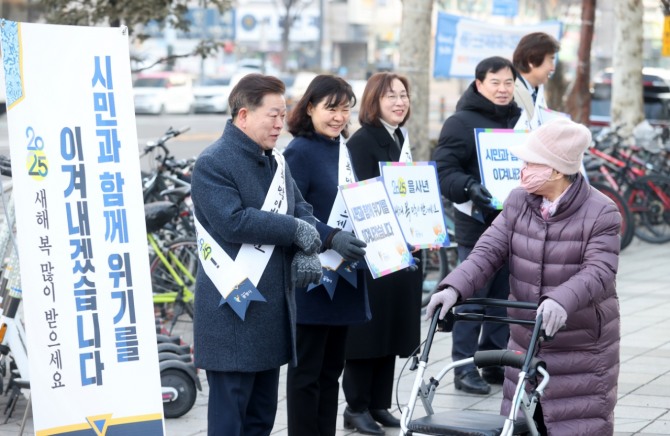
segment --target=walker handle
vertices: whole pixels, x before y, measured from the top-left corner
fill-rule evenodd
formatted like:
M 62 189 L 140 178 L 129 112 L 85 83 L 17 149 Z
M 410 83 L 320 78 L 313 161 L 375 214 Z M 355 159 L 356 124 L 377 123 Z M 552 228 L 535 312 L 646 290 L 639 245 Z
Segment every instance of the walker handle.
M 522 369 L 526 359 L 526 354 L 520 351 L 506 350 L 488 350 L 486 351 L 479 351 L 474 354 L 474 363 L 477 367 L 506 366 Z M 537 358 L 533 358 L 530 363 L 530 367 L 534 370 L 539 366 L 546 368 L 545 362 Z

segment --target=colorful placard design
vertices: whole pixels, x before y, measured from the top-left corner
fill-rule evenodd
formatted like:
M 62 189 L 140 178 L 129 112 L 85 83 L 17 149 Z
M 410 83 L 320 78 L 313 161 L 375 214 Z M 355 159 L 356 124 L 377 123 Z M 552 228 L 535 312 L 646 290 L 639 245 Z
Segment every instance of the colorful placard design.
M 378 278 L 414 264 L 414 260 L 409 251 L 399 224 L 394 213 L 393 208 L 384 186 L 382 179 L 378 177 L 339 187 L 346 205 L 356 236 L 367 243 L 365 259 L 373 278 Z
M 445 222 L 435 162 L 380 162 L 380 171 L 386 190 L 407 243 L 417 248 L 432 248 L 446 246 L 450 243 Z
M 530 132 L 525 130 L 497 129 L 475 129 L 476 145 L 482 184 L 489 190 L 493 197 L 491 202 L 497 210 L 501 210 L 505 200 L 513 189 L 519 186 L 521 178 L 521 169 L 523 162 L 509 152 L 509 147 L 526 141 Z

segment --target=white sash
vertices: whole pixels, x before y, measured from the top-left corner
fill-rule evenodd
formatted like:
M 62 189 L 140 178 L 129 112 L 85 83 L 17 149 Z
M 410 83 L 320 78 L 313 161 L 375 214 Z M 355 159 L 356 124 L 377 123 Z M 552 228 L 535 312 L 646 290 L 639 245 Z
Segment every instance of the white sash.
M 544 85 L 539 86 L 534 106 L 534 114 L 532 119 L 528 120 L 528 114 L 524 109 L 514 128 L 518 130 L 533 130 L 537 128 L 545 122 L 543 118 L 543 112 L 541 109 L 547 108 L 546 99 L 545 101 Z
M 399 162 L 404 162 L 409 163 L 413 162 L 412 154 L 411 153 L 411 149 L 408 132 L 404 129 L 401 130 L 404 136 L 404 141 L 402 146 L 400 155 Z
M 223 250 L 203 227 L 194 214 L 194 219 L 196 227 L 198 246 L 198 254 L 204 271 L 220 293 L 224 299 L 241 283 L 247 279 L 256 287 L 267 265 L 275 247 L 274 245 L 262 245 L 242 244 L 235 261 Z M 277 168 L 261 210 L 274 213 L 285 214 L 287 210 L 285 170 L 285 162 L 283 156 L 277 152 L 272 151 L 277 163 Z
M 349 219 L 346 207 L 339 188 L 331 210 L 327 224 L 331 227 L 336 228 L 340 228 L 344 231 L 352 231 L 352 225 Z M 338 170 L 338 185 L 350 184 L 355 182 L 352 166 L 346 143 L 342 135 L 340 135 Z M 336 251 L 329 249 L 319 255 L 320 260 L 323 267 L 335 270 L 341 265 L 343 259 Z

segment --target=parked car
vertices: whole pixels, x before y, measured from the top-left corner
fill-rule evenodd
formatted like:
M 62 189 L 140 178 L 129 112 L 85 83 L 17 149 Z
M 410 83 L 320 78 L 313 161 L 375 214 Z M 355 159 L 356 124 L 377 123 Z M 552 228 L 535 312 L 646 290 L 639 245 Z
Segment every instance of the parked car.
M 193 92 L 193 81 L 191 76 L 185 73 L 171 72 L 158 72 L 154 73 L 146 73 L 138 75 L 133 84 L 135 111 L 137 113 L 155 114 L 172 113 L 189 113 L 193 111 L 195 99 Z
M 643 77 L 643 101 L 645 117 L 652 125 L 670 124 L 670 70 L 648 67 L 642 69 Z M 612 69 L 608 68 L 596 75 L 591 93 L 591 125 L 596 126 L 606 126 L 610 124 L 611 102 Z
M 290 109 L 294 104 L 298 102 L 305 92 L 307 88 L 311 82 L 317 75 L 316 73 L 304 71 L 296 72 L 291 86 L 287 86 L 285 95 L 288 109 Z
M 202 83 L 196 85 L 193 89 L 193 93 L 195 98 L 194 105 L 194 111 L 197 113 L 226 113 L 228 110 L 228 99 L 231 89 L 230 85 L 231 81 L 231 77 L 220 77 L 218 78 L 205 78 Z

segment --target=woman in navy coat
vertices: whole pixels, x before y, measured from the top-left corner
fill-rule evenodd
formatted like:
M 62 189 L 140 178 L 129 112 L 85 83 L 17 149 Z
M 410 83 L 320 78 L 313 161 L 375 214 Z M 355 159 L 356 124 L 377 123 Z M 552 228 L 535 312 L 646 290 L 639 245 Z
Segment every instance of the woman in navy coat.
M 302 98 L 291 111 L 288 120 L 288 129 L 295 137 L 283 153 L 295 181 L 305 200 L 313 206 L 317 229 L 322 241 L 322 256 L 335 256 L 336 260 L 348 266 L 353 262 L 364 265 L 365 243 L 354 236 L 350 226 L 346 226 L 346 210 L 342 201 L 336 201 L 338 185 L 354 181 L 345 143 L 351 108 L 356 102 L 351 86 L 343 79 L 330 75 L 319 75 L 311 82 Z M 338 405 L 339 385 L 338 381 L 343 369 L 348 325 L 363 323 L 371 319 L 363 271 L 351 265 L 354 284 L 338 274 L 326 275 L 323 283 L 313 288 L 296 289 L 297 321 L 297 366 L 289 368 L 287 378 L 288 432 L 290 436 L 322 436 L 335 435 Z M 336 281 L 325 286 L 326 279 Z

